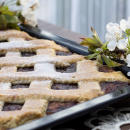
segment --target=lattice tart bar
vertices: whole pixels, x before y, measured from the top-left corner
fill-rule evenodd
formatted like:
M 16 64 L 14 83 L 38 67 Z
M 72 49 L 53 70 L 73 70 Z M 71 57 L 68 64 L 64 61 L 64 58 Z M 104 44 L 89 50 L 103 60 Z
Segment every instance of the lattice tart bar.
M 130 81 L 120 72 L 116 72 L 109 68 L 105 67 L 98 67 L 97 62 L 95 61 L 85 60 L 84 56 L 71 53 L 67 48 L 57 45 L 54 41 L 44 40 L 37 39 L 30 36 L 27 33 L 14 30 L 9 30 L 7 31 L 0 31 L 0 69 L 1 67 L 0 74 L 0 127 L 5 128 L 13 128 L 28 122 L 35 119 L 48 115 L 70 107 L 88 100 L 95 98 L 104 94 L 115 90 L 122 87 L 128 86 Z

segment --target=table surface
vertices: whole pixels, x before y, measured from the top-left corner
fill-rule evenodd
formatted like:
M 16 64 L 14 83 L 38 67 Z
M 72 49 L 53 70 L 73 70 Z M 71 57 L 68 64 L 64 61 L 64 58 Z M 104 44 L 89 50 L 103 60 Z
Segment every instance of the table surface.
M 54 34 L 58 35 L 65 38 L 75 41 L 79 43 L 82 41 L 80 38 L 87 37 L 87 36 L 74 32 L 71 31 L 62 27 L 60 27 L 56 25 L 54 25 L 50 23 L 48 23 L 44 21 L 38 20 L 38 26 L 39 28 L 53 33 Z
M 44 21 L 38 20 L 38 27 L 41 29 L 48 31 L 52 33 L 68 39 L 75 41 L 79 43 L 82 41 L 80 38 L 84 37 L 88 37 L 87 36 L 74 32 L 71 31 L 67 29 L 60 27 L 56 25 L 54 25 L 50 23 L 48 23 Z M 56 128 L 52 128 L 52 130 L 91 130 L 91 129 L 85 126 L 84 123 L 85 119 L 87 119 L 89 115 L 85 115 L 82 117 L 80 117 L 71 121 L 65 123 L 55 127 Z M 121 101 L 120 103 L 116 103 L 116 105 L 114 105 L 114 109 L 115 107 L 116 109 L 122 107 L 122 106 L 125 107 L 130 107 L 130 98 L 127 102 L 125 101 Z M 128 127 L 126 128 L 120 129 L 123 130 L 130 130 L 130 125 L 128 129 Z M 64 128 L 69 128 L 67 129 Z

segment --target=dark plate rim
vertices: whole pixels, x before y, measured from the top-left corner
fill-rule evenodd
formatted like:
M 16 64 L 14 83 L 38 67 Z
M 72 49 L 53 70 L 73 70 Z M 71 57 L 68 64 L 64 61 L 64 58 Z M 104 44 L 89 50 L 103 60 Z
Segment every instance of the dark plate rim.
M 126 87 L 110 93 L 85 102 L 72 107 L 56 113 L 39 119 L 12 129 L 10 130 L 21 130 L 25 129 L 28 130 L 32 130 L 34 129 L 41 130 L 53 127 L 62 123 L 73 119 L 78 117 L 89 113 L 95 110 L 103 107 L 114 103 L 124 99 L 130 97 L 130 86 L 128 86 Z M 88 55 L 89 53 L 86 48 L 86 47 L 81 46 L 77 43 L 75 42 L 64 38 L 53 34 L 47 31 L 43 30 L 41 30 L 38 28 L 33 27 L 29 26 L 24 26 L 20 24 L 19 23 L 19 28 L 20 26 L 21 30 L 25 31 L 31 35 L 36 37 L 38 38 L 42 38 L 46 39 L 53 40 L 58 44 L 68 47 L 70 50 L 70 51 L 78 53 L 84 55 Z M 125 68 L 127 72 L 129 71 Z

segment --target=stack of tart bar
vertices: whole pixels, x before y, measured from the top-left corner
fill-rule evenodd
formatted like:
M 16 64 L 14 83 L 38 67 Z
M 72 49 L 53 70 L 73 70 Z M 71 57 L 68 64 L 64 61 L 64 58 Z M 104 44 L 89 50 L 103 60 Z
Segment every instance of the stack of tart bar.
M 116 72 L 109 68 L 105 67 L 98 67 L 97 62 L 89 60 L 85 60 L 84 56 L 72 53 L 65 47 L 56 44 L 54 41 L 37 39 L 30 36 L 24 32 L 13 30 L 9 30 L 5 31 L 0 31 L 0 88 L 0 128 L 13 128 L 38 118 L 43 117 L 48 115 L 62 110 L 86 101 L 92 99 L 120 88 L 128 86 L 130 81 L 120 72 Z

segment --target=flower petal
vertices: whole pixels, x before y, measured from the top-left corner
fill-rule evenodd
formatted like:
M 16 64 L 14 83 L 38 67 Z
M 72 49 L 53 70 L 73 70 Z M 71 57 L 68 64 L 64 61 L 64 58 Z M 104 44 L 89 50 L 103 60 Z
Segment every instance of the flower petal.
M 114 23 L 114 24 L 111 22 L 107 24 L 106 27 L 108 32 L 116 36 L 117 37 L 121 37 L 122 35 L 122 31 L 119 25 L 120 24 Z
M 130 15 L 128 18 L 128 21 L 130 21 Z
M 37 20 L 34 16 L 31 20 L 29 19 L 30 20 L 27 19 L 25 20 L 26 24 L 30 25 L 34 27 L 38 24 Z
M 20 0 L 20 4 L 23 6 L 26 6 L 28 1 L 29 0 Z
M 130 72 L 129 73 L 128 71 L 127 76 L 130 76 Z
M 107 45 L 108 50 L 110 51 L 114 51 L 115 47 L 116 49 L 117 44 L 118 44 L 116 40 L 112 40 L 114 41 L 109 42 Z
M 111 23 L 110 21 L 106 26 L 108 32 L 111 33 L 111 28 L 113 25 L 112 21 Z
M 129 53 L 126 57 L 127 61 L 129 61 L 130 63 L 130 55 Z
M 25 19 L 25 23 L 32 26 L 36 26 L 37 24 L 37 19 L 36 19 L 34 11 L 33 12 L 31 8 L 24 7 L 22 11 L 22 15 L 23 15 Z
M 124 39 L 120 39 L 118 42 L 117 47 L 120 49 L 125 49 L 127 45 L 126 40 Z
M 125 19 L 122 19 L 120 22 L 120 26 L 123 31 L 126 31 L 126 23 L 127 23 Z
M 40 0 L 28 0 L 27 6 L 28 8 L 32 8 L 32 10 L 35 10 L 40 6 L 39 1 Z
M 33 16 L 34 13 L 33 12 L 30 8 L 26 7 L 23 7 L 21 14 L 25 17 L 30 17 L 31 14 Z
M 116 40 L 116 36 L 110 33 L 106 33 L 105 38 L 105 40 L 108 42 L 112 42 L 110 41 Z
M 128 45 L 128 39 L 125 39 L 126 44 Z
M 127 65 L 129 68 L 130 66 L 130 60 Z
M 130 29 L 130 21 L 127 21 L 126 24 L 126 28 L 129 29 Z

